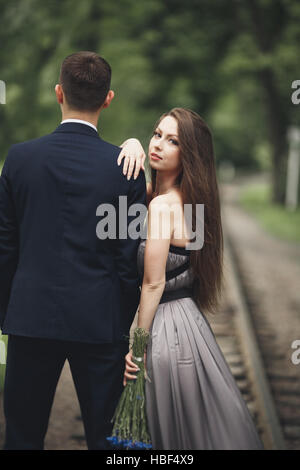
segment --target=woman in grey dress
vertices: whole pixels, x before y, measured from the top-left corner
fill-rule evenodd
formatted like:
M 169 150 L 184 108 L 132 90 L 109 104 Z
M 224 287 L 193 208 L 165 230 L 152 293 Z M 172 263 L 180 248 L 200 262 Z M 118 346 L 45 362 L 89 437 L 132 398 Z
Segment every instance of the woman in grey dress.
M 160 117 L 149 145 L 149 157 L 153 180 L 149 188 L 148 225 L 147 239 L 140 244 L 138 255 L 138 264 L 143 281 L 138 316 L 138 326 L 150 331 L 151 339 L 146 352 L 146 366 L 151 381 L 146 381 L 146 403 L 148 424 L 154 449 L 170 450 L 193 449 L 264 449 L 249 412 L 203 312 L 216 312 L 220 298 L 223 276 L 223 241 L 219 199 L 211 134 L 206 124 L 195 112 L 181 108 L 174 109 Z M 124 381 L 135 378 L 136 369 L 131 350 L 126 357 Z M 201 230 L 195 208 L 199 204 L 204 204 L 204 223 Z M 184 203 L 195 209 L 189 225 L 184 208 Z M 204 245 L 199 247 L 199 235 L 204 235 Z

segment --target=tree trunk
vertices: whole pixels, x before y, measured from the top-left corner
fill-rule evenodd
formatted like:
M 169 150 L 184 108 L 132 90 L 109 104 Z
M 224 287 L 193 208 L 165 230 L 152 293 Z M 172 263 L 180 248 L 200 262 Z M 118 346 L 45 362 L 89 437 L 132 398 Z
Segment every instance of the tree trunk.
M 285 200 L 285 189 L 287 166 L 287 124 L 288 120 L 284 110 L 285 106 L 281 101 L 280 93 L 276 85 L 274 73 L 270 65 L 266 65 L 266 67 L 259 70 L 257 74 L 263 89 L 265 98 L 265 103 L 268 119 L 268 124 L 270 144 L 272 151 L 271 157 L 272 159 L 272 202 L 280 204 L 284 204 Z M 262 11 L 257 1 L 253 0 L 248 0 L 248 6 L 251 16 L 254 34 L 254 38 L 260 51 L 264 54 L 269 54 L 274 46 L 274 38 L 268 35 L 264 23 L 264 18 L 267 13 Z M 279 24 L 277 33 L 279 34 L 282 24 Z
M 272 72 L 269 68 L 259 72 L 259 78 L 264 91 L 265 98 L 265 102 L 268 118 L 269 139 L 270 141 L 272 165 L 272 202 L 284 205 L 285 201 L 285 191 L 287 167 L 287 155 L 288 151 L 287 136 L 287 121 L 283 110 L 283 106 L 280 105 L 280 99 L 274 83 L 274 77 Z

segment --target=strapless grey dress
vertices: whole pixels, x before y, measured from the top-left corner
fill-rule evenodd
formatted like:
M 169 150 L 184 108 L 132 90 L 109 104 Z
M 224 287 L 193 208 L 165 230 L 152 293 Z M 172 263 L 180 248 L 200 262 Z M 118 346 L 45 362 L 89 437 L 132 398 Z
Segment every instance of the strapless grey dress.
M 190 295 L 193 280 L 189 264 L 189 251 L 171 245 L 167 259 L 166 272 L 166 286 L 151 327 L 151 338 L 147 350 L 147 369 L 151 382 L 146 381 L 146 411 L 153 448 L 161 450 L 223 450 L 260 449 L 264 448 L 245 402 L 207 320 L 198 308 Z M 141 241 L 138 252 L 138 266 L 141 278 L 143 274 L 145 241 Z

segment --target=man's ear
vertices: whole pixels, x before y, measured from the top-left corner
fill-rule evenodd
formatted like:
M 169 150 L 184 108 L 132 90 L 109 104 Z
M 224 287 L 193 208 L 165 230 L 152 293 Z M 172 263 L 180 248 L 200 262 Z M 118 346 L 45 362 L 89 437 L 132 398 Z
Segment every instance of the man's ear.
M 102 108 L 107 108 L 110 104 L 115 95 L 113 90 L 109 90 L 109 91 L 105 100 L 102 106 Z
M 55 90 L 57 101 L 59 104 L 63 104 L 64 100 L 64 97 L 61 85 L 59 84 L 58 83 L 55 87 Z

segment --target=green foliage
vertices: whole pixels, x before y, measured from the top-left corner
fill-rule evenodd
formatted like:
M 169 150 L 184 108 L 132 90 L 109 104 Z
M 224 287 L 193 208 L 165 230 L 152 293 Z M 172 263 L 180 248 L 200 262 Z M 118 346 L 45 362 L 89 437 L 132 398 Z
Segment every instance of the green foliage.
M 271 234 L 283 240 L 300 243 L 300 208 L 292 212 L 288 211 L 279 205 L 271 203 L 271 188 L 266 184 L 256 184 L 244 188 L 240 197 L 240 202 L 243 208 L 245 209 L 255 216 L 263 228 Z
M 210 1 L 151 0 L 144 2 L 125 0 L 118 2 L 91 0 L 80 2 L 72 0 L 48 0 L 44 3 L 37 0 L 0 0 L 1 15 L 0 20 L 0 79 L 5 81 L 7 86 L 7 105 L 0 105 L 0 160 L 4 159 L 11 144 L 52 132 L 60 122 L 60 110 L 55 98 L 54 87 L 58 79 L 61 62 L 66 55 L 78 50 L 95 50 L 109 61 L 113 68 L 112 85 L 116 96 L 108 110 L 104 110 L 100 118 L 99 128 L 103 138 L 117 145 L 130 136 L 138 137 L 146 148 L 154 123 L 161 114 L 172 107 L 181 106 L 193 109 L 207 121 L 214 134 L 217 162 L 230 161 L 238 168 L 264 169 L 278 164 L 273 152 L 278 144 L 274 136 L 284 134 L 290 124 L 299 125 L 299 108 L 291 103 L 291 82 L 300 78 L 300 71 L 298 58 L 300 5 L 296 0 Z M 286 159 L 286 148 L 282 150 Z

